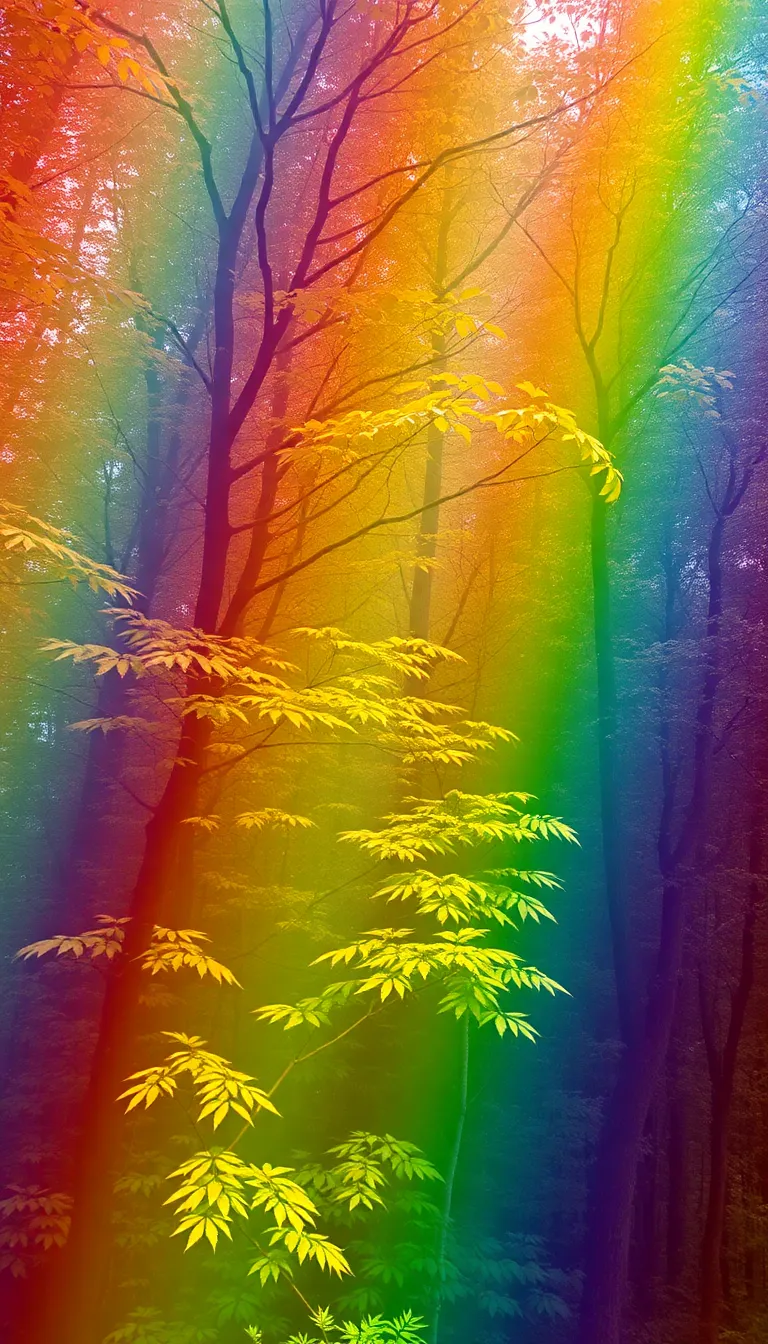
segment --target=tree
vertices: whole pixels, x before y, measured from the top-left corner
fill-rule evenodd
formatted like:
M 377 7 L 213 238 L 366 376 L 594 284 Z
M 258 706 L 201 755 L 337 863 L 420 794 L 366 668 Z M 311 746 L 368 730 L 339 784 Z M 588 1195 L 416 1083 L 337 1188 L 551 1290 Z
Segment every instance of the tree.
M 195 370 L 210 403 L 210 429 L 204 454 L 205 498 L 199 578 L 189 641 L 238 638 L 252 600 L 369 532 L 415 517 L 416 510 L 384 514 L 321 546 L 266 578 L 262 576 L 275 519 L 319 495 L 319 516 L 336 510 L 348 497 L 347 477 L 356 490 L 372 470 L 367 457 L 355 458 L 354 437 L 382 437 L 384 448 L 372 454 L 374 465 L 388 470 L 407 426 L 435 421 L 462 426 L 469 417 L 496 427 L 516 448 L 489 476 L 497 480 L 554 428 L 570 432 L 585 459 L 607 474 L 607 491 L 619 482 L 598 443 L 583 436 L 568 414 L 546 404 L 484 412 L 480 404 L 493 390 L 480 378 L 453 375 L 424 383 L 423 396 L 389 410 L 350 410 L 329 420 L 333 402 L 299 432 L 274 437 L 252 457 L 240 455 L 249 415 L 271 391 L 282 357 L 336 325 L 337 296 L 321 289 L 338 272 L 341 298 L 385 231 L 441 168 L 556 119 L 568 107 L 567 100 L 487 136 L 461 141 L 428 156 L 404 188 L 411 161 L 358 183 L 349 149 L 364 132 L 369 103 L 378 108 L 422 69 L 411 70 L 414 49 L 437 57 L 465 21 L 471 24 L 476 6 L 459 7 L 446 17 L 435 6 L 395 8 L 382 29 L 363 25 L 330 3 L 317 15 L 309 10 L 289 43 L 274 36 L 269 7 L 263 13 L 264 82 L 262 95 L 228 9 L 219 7 L 216 23 L 240 75 L 254 129 L 239 179 L 227 194 L 214 168 L 213 145 L 195 108 L 151 37 L 99 15 L 98 22 L 118 41 L 145 52 L 151 78 L 139 94 L 177 114 L 196 147 L 217 237 L 213 301 L 212 360 L 207 370 L 177 322 L 150 314 Z M 118 1075 L 133 1036 L 140 992 L 139 960 L 158 920 L 183 921 L 190 889 L 173 877 L 191 843 L 181 825 L 194 813 L 211 743 L 212 723 L 208 710 L 184 715 L 175 760 L 146 830 L 146 845 L 135 888 L 121 969 L 110 975 L 79 1140 L 73 1226 L 67 1254 L 67 1290 L 80 1305 L 101 1276 L 98 1257 L 106 1253 L 109 1197 L 104 1181 L 120 1128 L 109 1122 Z M 307 208 L 278 248 L 271 221 L 293 179 L 283 144 L 313 122 L 324 125 L 328 151 L 306 173 Z M 235 339 L 236 274 L 240 265 L 257 268 L 259 301 L 254 355 L 240 368 L 241 350 Z M 352 457 L 300 492 L 298 501 L 282 504 L 297 468 L 313 450 L 321 460 L 340 448 Z M 186 693 L 198 709 L 219 698 L 222 662 L 189 662 Z M 134 654 L 101 651 L 99 669 L 138 672 Z M 255 259 L 243 247 L 244 230 L 250 209 L 255 209 Z M 307 292 L 321 296 L 321 312 L 301 328 Z M 232 514 L 253 498 L 258 480 L 256 515 L 237 525 Z M 358 213 L 371 192 L 381 193 L 377 211 L 366 223 Z M 320 75 L 334 79 L 334 93 L 318 95 Z M 121 81 L 102 60 L 106 73 L 99 88 Z M 385 383 L 401 375 L 399 362 Z M 452 496 L 478 487 L 470 482 Z M 90 1328 L 80 1315 L 78 1330 Z M 277 290 L 278 270 L 285 288 Z

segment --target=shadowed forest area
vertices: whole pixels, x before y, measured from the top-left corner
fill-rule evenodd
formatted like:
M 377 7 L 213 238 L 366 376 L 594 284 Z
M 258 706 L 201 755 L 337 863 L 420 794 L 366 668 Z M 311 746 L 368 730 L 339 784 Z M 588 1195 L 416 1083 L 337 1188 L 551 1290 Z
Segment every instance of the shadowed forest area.
M 766 10 L 759 0 L 114 0 L 2 0 L 0 7 L 0 678 L 0 982 L 0 1301 L 12 1344 L 562 1344 L 761 1344 L 768 1336 L 768 439 L 766 435 Z

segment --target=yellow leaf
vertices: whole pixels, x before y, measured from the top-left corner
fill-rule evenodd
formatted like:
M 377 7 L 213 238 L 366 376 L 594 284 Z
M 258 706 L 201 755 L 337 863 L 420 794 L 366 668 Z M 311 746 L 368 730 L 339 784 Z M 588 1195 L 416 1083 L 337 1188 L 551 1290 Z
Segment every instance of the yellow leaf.
M 213 1126 L 215 1130 L 229 1112 L 229 1102 L 222 1102 L 215 1112 L 213 1118 Z

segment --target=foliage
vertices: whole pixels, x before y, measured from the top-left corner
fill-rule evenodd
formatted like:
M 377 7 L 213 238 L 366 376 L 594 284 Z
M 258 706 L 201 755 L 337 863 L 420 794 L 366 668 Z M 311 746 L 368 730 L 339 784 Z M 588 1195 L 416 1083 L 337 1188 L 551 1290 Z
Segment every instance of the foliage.
M 437 1011 L 472 1017 L 481 1027 L 492 1022 L 501 1036 L 507 1031 L 534 1039 L 535 1032 L 524 1014 L 504 1006 L 511 989 L 563 990 L 558 983 L 510 950 L 485 946 L 488 929 L 468 927 L 490 917 L 498 924 L 514 924 L 510 912 L 514 909 L 520 917 L 553 918 L 541 902 L 506 885 L 420 870 L 412 875 L 397 877 L 374 893 L 389 899 L 415 899 L 419 915 L 436 917 L 439 926 L 431 940 L 412 941 L 412 929 L 372 929 L 345 947 L 321 954 L 316 964 L 343 965 L 355 973 L 342 981 L 330 983 L 318 994 L 295 1004 L 269 1004 L 255 1011 L 262 1020 L 283 1024 L 286 1031 L 303 1023 L 316 1028 L 329 1022 L 332 1012 L 361 995 L 372 995 L 383 1004 L 392 995 L 401 999 L 434 981 L 443 990 Z M 576 834 L 561 819 L 522 812 L 531 795 L 513 794 L 475 796 L 452 791 L 440 800 L 417 801 L 409 813 L 391 815 L 383 831 L 344 832 L 342 838 L 382 859 L 423 860 L 426 854 L 444 855 L 460 848 L 501 841 L 526 843 L 554 836 L 574 843 Z M 450 919 L 464 926 L 454 931 L 441 927 Z
M 250 638 L 226 638 L 174 627 L 133 610 L 109 609 L 119 631 L 119 647 L 50 639 L 42 646 L 58 660 L 90 664 L 98 677 L 115 671 L 120 677 L 153 678 L 171 683 L 162 703 L 177 719 L 205 721 L 225 733 L 247 724 L 270 735 L 279 727 L 304 733 L 325 729 L 335 736 L 369 730 L 382 747 L 397 751 L 404 764 L 464 764 L 491 747 L 514 736 L 507 730 L 482 721 L 461 720 L 454 705 L 402 694 L 400 680 L 426 681 L 436 665 L 459 661 L 456 654 L 421 639 L 394 636 L 371 643 L 353 640 L 334 628 L 298 628 L 290 634 L 316 647 L 331 663 L 320 683 L 286 678 L 298 668 L 281 653 Z M 240 813 L 239 826 L 259 826 L 253 815 L 266 822 L 302 827 L 307 819 L 288 820 L 285 810 Z M 84 732 L 111 731 L 128 723 L 89 719 L 71 725 Z M 185 822 L 210 831 L 218 827 L 216 817 L 188 817 Z M 225 737 L 216 745 L 236 747 L 238 739 Z
M 113 598 L 121 597 L 128 603 L 138 594 L 112 567 L 92 560 L 75 549 L 68 533 L 31 515 L 22 506 L 0 499 L 0 574 L 4 585 L 18 586 L 36 572 L 61 577 L 74 585 L 85 582 L 92 591 L 104 593 Z
M 153 96 L 163 92 L 164 84 L 159 73 L 144 66 L 134 58 L 127 39 L 109 30 L 91 10 L 73 0 L 9 0 L 3 10 L 14 38 L 28 58 L 24 69 L 45 88 L 50 80 L 60 76 L 75 54 L 89 53 L 103 69 L 111 71 L 113 66 L 119 81 L 123 83 L 134 81 Z
M 321 1332 L 321 1337 L 302 1334 L 293 1335 L 281 1344 L 319 1344 L 323 1341 L 335 1340 L 340 1344 L 423 1344 L 427 1324 L 409 1310 L 396 1318 L 389 1320 L 380 1315 L 364 1317 L 359 1324 L 349 1321 L 338 1324 L 329 1310 L 323 1308 L 310 1312 L 309 1319 L 312 1325 Z M 254 1344 L 263 1344 L 263 1335 L 257 1327 L 249 1327 L 246 1332 Z
M 48 646 L 58 657 L 91 663 L 96 671 L 171 682 L 166 704 L 184 719 L 191 714 L 227 726 L 253 712 L 270 723 L 307 731 L 372 728 L 390 743 L 401 732 L 412 740 L 399 746 L 404 764 L 426 758 L 455 766 L 510 733 L 476 721 L 439 723 L 436 714 L 451 714 L 450 706 L 401 693 L 399 679 L 427 680 L 436 664 L 456 661 L 455 654 L 422 640 L 393 638 L 372 643 L 356 640 L 333 628 L 296 630 L 292 635 L 321 656 L 322 681 L 310 670 L 303 686 L 287 680 L 294 666 L 282 653 L 248 638 L 225 639 L 175 627 L 131 610 L 118 610 L 119 649 L 52 640 Z M 228 1147 L 200 1150 L 170 1172 L 177 1186 L 168 1199 L 187 1249 L 204 1240 L 214 1249 L 242 1226 L 258 1251 L 249 1268 L 263 1286 L 289 1278 L 306 1262 L 341 1276 L 352 1272 L 346 1253 L 317 1226 L 319 1221 L 383 1210 L 387 1180 L 436 1181 L 440 1175 L 413 1144 L 360 1131 L 330 1150 L 331 1163 L 296 1167 L 249 1162 L 234 1151 L 261 1109 L 279 1114 L 271 1096 L 288 1071 L 335 1043 L 335 1036 L 299 1053 L 271 1089 L 265 1089 L 194 1035 L 165 1031 L 175 1047 L 163 1062 L 133 1072 L 122 1095 L 128 1111 L 149 1110 L 159 1099 L 180 1098 L 179 1084 L 189 1082 L 198 1125 L 209 1119 L 215 1131 L 231 1117 L 243 1123 Z M 363 1027 L 374 1011 L 435 985 L 438 1011 L 533 1040 L 536 1029 L 508 998 L 519 990 L 561 991 L 562 986 L 510 948 L 490 945 L 488 925 L 515 930 L 524 920 L 554 919 L 534 890 L 559 888 L 555 875 L 520 865 L 467 876 L 419 868 L 384 879 L 373 892 L 373 900 L 412 901 L 419 921 L 433 927 L 427 937 L 406 928 L 374 929 L 316 958 L 316 966 L 345 967 L 345 977 L 292 1004 L 271 1004 L 255 1010 L 259 1021 L 318 1030 L 362 997 L 364 1012 L 341 1030 L 342 1037 Z M 411 799 L 408 811 L 389 814 L 380 830 L 345 831 L 340 838 L 382 861 L 393 859 L 412 864 L 486 846 L 525 847 L 554 838 L 575 843 L 575 832 L 557 816 L 530 811 L 531 795 L 520 792 L 478 795 L 452 789 L 433 799 Z M 156 927 L 140 962 L 151 975 L 188 967 L 221 983 L 238 984 L 230 970 L 203 950 L 204 933 Z M 59 935 L 22 948 L 18 956 L 39 958 L 49 954 L 112 962 L 121 951 L 129 919 L 103 915 L 95 928 L 73 937 Z M 311 819 L 274 807 L 236 814 L 235 826 L 258 831 L 266 827 L 307 828 Z M 359 1326 L 344 1326 L 350 1339 L 411 1339 L 409 1321 L 370 1317 Z M 219 814 L 185 817 L 185 824 L 213 834 L 220 828 Z M 89 732 L 97 721 L 79 725 Z
M 205 1043 L 197 1037 L 189 1037 L 182 1033 L 164 1032 L 170 1039 L 178 1042 L 183 1048 L 172 1052 L 163 1064 L 138 1071 L 130 1076 L 130 1081 L 138 1080 L 120 1096 L 130 1099 L 127 1109 L 131 1110 L 143 1103 L 147 1110 L 161 1095 L 172 1096 L 177 1092 L 177 1078 L 189 1074 L 199 1105 L 198 1123 L 211 1115 L 214 1130 L 231 1111 L 251 1125 L 253 1109 L 265 1109 L 278 1114 L 268 1095 L 254 1085 L 254 1079 L 233 1069 L 227 1060 L 205 1049 Z
M 69 1229 L 72 1199 L 69 1195 L 35 1186 L 9 1185 L 7 1194 L 0 1200 L 0 1270 L 7 1270 L 15 1278 L 25 1278 L 42 1253 L 65 1244 Z
M 217 983 L 239 984 L 229 968 L 205 953 L 200 943 L 207 940 L 207 935 L 197 930 L 172 930 L 156 925 L 149 945 L 142 955 L 142 967 L 154 975 L 167 970 L 175 971 L 185 967 L 194 968 L 201 979 L 209 974 Z M 109 915 L 99 915 L 97 919 L 98 927 L 73 936 L 55 935 L 20 948 L 16 955 L 21 959 L 40 958 L 53 951 L 57 956 L 88 957 L 93 961 L 102 956 L 109 962 L 122 951 L 128 917 L 115 918 Z
M 365 116 L 417 75 L 428 95 L 432 60 L 411 53 L 434 44 L 442 85 L 468 83 L 466 34 L 493 60 L 508 51 L 509 15 L 474 15 L 475 5 L 385 5 L 368 31 L 365 8 L 322 4 L 305 31 L 283 16 L 275 34 L 268 4 L 244 46 L 237 38 L 238 8 L 216 3 L 190 22 L 184 6 L 144 16 L 138 34 L 75 0 L 11 0 L 7 24 L 44 99 L 80 64 L 63 129 L 79 114 L 79 87 L 128 92 L 162 127 L 163 165 L 174 165 L 181 142 L 195 147 L 201 172 L 184 189 L 190 237 L 204 240 L 193 262 L 202 335 L 189 340 L 191 295 L 166 306 L 138 381 L 117 410 L 89 348 L 96 326 L 84 262 L 46 237 L 27 186 L 7 178 L 0 233 L 2 281 L 26 303 L 47 307 L 83 292 L 81 312 L 62 318 L 62 338 L 82 344 L 101 390 L 91 451 L 104 492 L 105 553 L 110 556 L 114 479 L 130 572 L 140 572 L 155 541 L 159 556 L 142 612 L 129 609 L 134 591 L 99 569 L 114 633 L 101 642 L 74 624 L 43 647 L 56 660 L 102 679 L 91 715 L 69 726 L 90 736 L 88 758 L 121 757 L 126 796 L 151 812 L 159 790 L 192 776 L 170 845 L 180 855 L 250 845 L 260 869 L 265 832 L 303 832 L 318 824 L 289 793 L 249 792 L 260 750 L 351 741 L 396 764 L 397 785 L 437 794 L 398 804 L 381 831 L 346 831 L 341 839 L 376 862 L 420 865 L 412 876 L 379 876 L 375 899 L 413 902 L 415 928 L 335 933 L 307 976 L 307 998 L 258 1010 L 258 1020 L 300 1030 L 300 1048 L 271 1087 L 240 1070 L 197 1035 L 166 1031 L 176 1049 L 126 1080 L 129 1147 L 181 1114 L 189 1128 L 211 1122 L 212 1144 L 172 1165 L 174 1234 L 216 1250 L 223 1239 L 260 1237 L 250 1272 L 268 1293 L 303 1268 L 346 1275 L 354 1260 L 325 1231 L 385 1211 L 388 1183 L 437 1180 L 437 1170 L 412 1143 L 358 1131 L 309 1167 L 263 1162 L 261 1111 L 276 1111 L 272 1098 L 283 1077 L 365 1024 L 381 1008 L 422 991 L 436 1011 L 532 1038 L 535 1030 L 516 1006 L 516 991 L 561 988 L 508 945 L 523 923 L 554 918 L 530 887 L 557 889 L 557 879 L 530 870 L 443 874 L 424 865 L 486 845 L 513 847 L 575 835 L 558 817 L 528 813 L 526 795 L 463 793 L 453 787 L 456 771 L 514 736 L 509 729 L 477 719 L 433 689 L 467 668 L 446 646 L 401 634 L 357 639 L 325 621 L 347 619 L 288 596 L 276 625 L 286 583 L 314 559 L 302 530 L 306 522 L 319 554 L 348 543 L 337 520 L 352 514 L 352 538 L 418 518 L 407 474 L 421 460 L 424 436 L 447 435 L 463 455 L 456 498 L 513 481 L 515 465 L 548 441 L 567 446 L 559 470 L 591 470 L 608 502 L 617 498 L 622 480 L 609 452 L 534 384 L 518 384 L 519 398 L 482 372 L 451 373 L 438 348 L 500 345 L 504 329 L 475 314 L 475 300 L 497 302 L 464 279 L 415 290 L 378 249 L 378 238 L 420 187 L 427 217 L 463 135 L 458 119 L 436 138 L 429 114 L 404 140 L 401 165 L 367 181 Z M 152 978 L 191 969 L 197 979 L 238 987 L 233 971 L 208 953 L 205 933 L 169 927 L 162 907 L 131 924 L 129 901 L 82 933 L 44 938 L 21 949 L 21 958 L 92 962 L 103 972 L 108 1006 L 117 985 L 134 984 L 121 952 L 143 933 L 135 964 Z M 104 276 L 182 270 L 152 235 L 168 203 L 163 191 L 134 219 L 140 121 L 106 147 L 79 139 L 102 213 Z M 328 1311 L 316 1312 L 312 1331 L 347 1342 L 419 1344 L 427 1326 L 386 1306 L 338 1325 Z M 191 499 L 202 555 L 198 600 L 211 590 L 207 542 L 223 537 L 222 590 L 245 598 L 242 611 L 195 616 L 194 563 L 177 564 Z M 109 1339 L 173 1344 L 207 1338 L 207 1325 L 185 1326 L 138 1308 Z M 275 169 L 302 123 L 314 132 L 319 151 L 301 191 L 291 177 L 304 151 L 272 193 Z M 248 96 L 226 128 L 223 172 L 218 112 L 204 89 L 224 51 L 224 85 Z M 149 1221 L 120 1227 L 121 1246 L 156 1246 L 164 1228 Z M 158 1182 L 154 1168 L 117 1179 L 121 1194 L 154 1196 Z M 252 142 L 238 187 L 230 126 L 242 129 L 244 109 Z M 171 76 L 183 62 L 203 31 L 202 82 Z M 367 339 L 376 343 L 375 379 L 357 378 L 354 361 Z M 198 454 L 197 421 L 208 420 L 207 396 L 221 435 Z M 145 411 L 160 448 L 135 451 L 135 430 Z M 344 966 L 344 980 L 312 992 L 329 963 Z M 300 238 L 297 258 L 272 256 L 275 240 Z M 186 417 L 180 410 L 186 372 L 200 380 Z M 121 836 L 139 831 L 129 803 L 121 798 Z M 265 550 L 255 576 L 238 568 L 263 539 Z M 142 325 L 157 309 L 139 302 L 123 325 Z M 562 88 L 550 122 L 556 164 Z M 388 500 L 382 515 L 370 511 L 369 486 Z M 414 569 L 432 573 L 418 537 Z M 350 359 L 335 343 L 352 323 Z M 165 141 L 171 117 L 180 119 L 179 142 Z M 133 790 L 134 779 L 149 781 L 149 803 Z M 197 1011 L 197 985 L 186 993 L 185 1012 Z M 300 344 L 315 337 L 310 361 L 302 365 Z M 276 588 L 266 614 L 253 598 Z M 366 65 L 346 81 L 366 43 Z M 185 371 L 171 364 L 169 347 L 183 355 Z M 175 457 L 167 447 L 176 429 L 181 444 Z M 213 220 L 199 218 L 202 191 Z M 175 1101 L 158 1121 L 156 1101 Z M 379 218 L 363 225 L 374 197 Z M 221 276 L 235 278 L 222 302 Z M 148 827 L 147 852 L 162 827 Z M 323 370 L 313 391 L 307 369 Z M 509 123 L 507 90 L 498 105 Z M 270 644 L 269 626 L 287 631 Z
M 167 1321 L 158 1310 L 150 1307 L 138 1307 L 132 1311 L 126 1321 L 106 1336 L 103 1344 L 206 1344 L 217 1339 L 217 1331 L 213 1328 L 208 1328 L 178 1321 Z
M 718 370 L 711 366 L 697 368 L 688 358 L 682 358 L 678 364 L 667 364 L 660 369 L 660 376 L 654 390 L 654 395 L 661 400 L 665 399 L 684 404 L 692 402 L 708 418 L 717 420 L 721 418 L 717 405 L 718 396 L 724 391 L 732 391 L 734 375 L 730 370 Z
M 307 421 L 293 431 L 292 439 L 281 451 L 282 459 L 306 461 L 307 450 L 340 456 L 341 460 L 353 460 L 382 436 L 405 432 L 411 436 L 432 424 L 442 433 L 455 432 L 470 445 L 473 427 L 493 426 L 504 440 L 526 451 L 545 442 L 553 434 L 558 434 L 562 443 L 575 443 L 581 462 L 589 466 L 592 475 L 605 474 L 600 492 L 610 504 L 619 498 L 623 477 L 613 463 L 613 456 L 597 439 L 580 428 L 572 411 L 550 401 L 544 391 L 525 381 L 516 386 L 529 397 L 529 404 L 489 409 L 497 399 L 508 400 L 502 386 L 477 374 L 439 373 L 426 379 L 401 385 L 394 390 L 402 395 L 418 392 L 422 395 L 381 411 L 355 409 L 336 419 Z

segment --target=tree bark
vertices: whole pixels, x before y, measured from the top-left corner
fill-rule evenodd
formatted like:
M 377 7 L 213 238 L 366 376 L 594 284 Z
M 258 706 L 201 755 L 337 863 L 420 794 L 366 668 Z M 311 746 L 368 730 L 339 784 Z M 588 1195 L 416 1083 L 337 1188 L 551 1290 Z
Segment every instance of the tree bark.
M 742 930 L 739 979 L 732 992 L 726 1039 L 722 1049 L 718 1049 L 714 1034 L 715 1028 L 702 977 L 700 983 L 702 1021 L 711 1086 L 709 1186 L 700 1262 L 699 1344 L 717 1344 L 723 1300 L 722 1262 L 727 1201 L 729 1127 L 735 1086 L 739 1047 L 755 976 L 755 930 L 760 896 L 758 883 L 754 878 L 750 885 Z M 757 807 L 751 824 L 749 850 L 749 871 L 756 876 L 760 871 L 762 856 L 761 816 Z
M 634 1196 L 643 1129 L 669 1046 L 683 949 L 683 875 L 694 854 L 706 807 L 715 702 L 720 681 L 719 638 L 723 599 L 722 551 L 725 522 L 743 495 L 732 466 L 720 508 L 716 510 L 707 552 L 708 596 L 702 682 L 696 706 L 691 785 L 675 840 L 673 836 L 674 782 L 668 766 L 667 745 L 663 732 L 661 743 L 663 792 L 658 841 L 658 857 L 662 888 L 661 920 L 655 973 L 649 986 L 643 1022 L 625 1046 L 615 1087 L 603 1119 L 589 1200 L 586 1274 L 581 1316 L 580 1344 L 619 1344 Z M 610 730 L 615 721 L 608 701 L 599 718 Z M 593 536 L 593 555 L 600 559 L 601 528 Z M 598 564 L 595 573 L 604 580 L 607 599 L 608 567 Z M 671 636 L 668 607 L 664 635 L 665 643 Z M 596 589 L 595 606 L 597 644 L 599 597 Z M 598 675 L 599 697 L 607 688 Z M 609 632 L 605 656 L 612 658 Z M 601 755 L 601 790 L 606 759 Z
M 111 1252 L 110 1224 L 115 1163 L 125 1129 L 125 1104 L 117 1101 L 128 1075 L 141 1063 L 134 1052 L 142 1013 L 140 1000 L 143 977 L 140 958 L 149 944 L 155 924 L 164 922 L 172 889 L 180 823 L 194 803 L 205 747 L 211 731 L 209 723 L 191 720 L 183 732 L 178 755 L 191 763 L 174 765 L 164 795 L 146 829 L 145 848 L 131 907 L 131 919 L 120 958 L 113 964 L 104 995 L 98 1033 L 82 1109 L 74 1160 L 74 1211 L 70 1237 L 61 1260 L 58 1292 L 47 1293 L 35 1338 L 46 1344 L 98 1344 L 106 1329 L 104 1295 Z
M 684 1270 L 685 1262 L 686 1199 L 687 1181 L 687 1139 L 685 1106 L 676 1091 L 676 1071 L 673 1058 L 667 1116 L 667 1162 L 668 1168 L 667 1191 L 666 1246 L 666 1282 L 669 1287 L 678 1287 Z
M 439 523 L 439 507 L 435 502 L 442 494 L 444 433 L 431 421 L 427 431 L 427 451 L 417 547 L 417 554 L 409 606 L 409 629 L 412 636 L 426 640 L 430 639 L 433 567 L 436 555 Z M 435 259 L 434 286 L 437 296 L 441 294 L 446 281 L 448 266 L 448 246 L 451 218 L 451 172 L 447 168 L 441 202 L 441 210 Z M 432 334 L 432 368 L 437 375 L 445 370 L 445 335 L 439 331 Z M 409 690 L 417 691 L 417 682 Z
M 608 511 L 597 484 L 593 484 L 591 510 L 591 562 L 593 589 L 594 642 L 597 680 L 597 733 L 602 851 L 606 900 L 609 918 L 621 1040 L 627 1045 L 633 1040 L 637 1010 L 634 969 L 631 957 L 622 880 L 620 820 L 618 808 L 617 732 L 618 720 L 610 596 L 610 580 L 606 528 Z
M 683 893 L 679 884 L 671 880 L 664 885 L 662 927 L 656 973 L 651 984 L 642 1032 L 632 1045 L 624 1049 L 614 1090 L 609 1100 L 601 1130 L 590 1193 L 588 1221 L 586 1275 L 581 1317 L 581 1344 L 619 1344 L 638 1159 L 647 1116 L 666 1055 L 673 1018 L 683 934 Z

